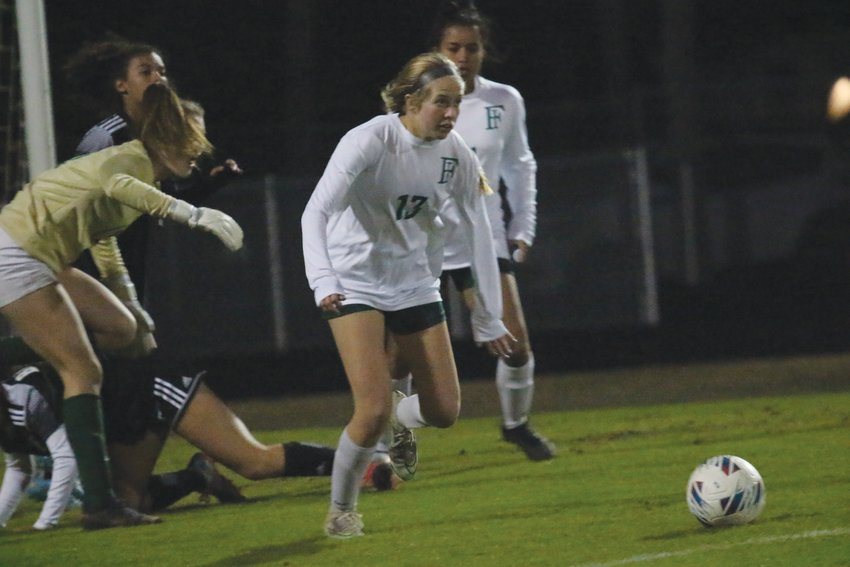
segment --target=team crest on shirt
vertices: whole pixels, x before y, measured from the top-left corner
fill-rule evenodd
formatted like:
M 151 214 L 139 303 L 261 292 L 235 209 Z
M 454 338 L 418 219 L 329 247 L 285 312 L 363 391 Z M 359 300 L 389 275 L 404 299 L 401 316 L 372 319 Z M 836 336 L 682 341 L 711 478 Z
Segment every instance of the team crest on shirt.
M 485 108 L 487 124 L 486 130 L 499 129 L 504 109 L 504 105 L 495 105 L 493 106 L 486 106 Z
M 440 177 L 439 184 L 444 184 L 448 182 L 448 180 L 452 178 L 457 167 L 460 161 L 456 158 L 442 157 L 442 168 Z

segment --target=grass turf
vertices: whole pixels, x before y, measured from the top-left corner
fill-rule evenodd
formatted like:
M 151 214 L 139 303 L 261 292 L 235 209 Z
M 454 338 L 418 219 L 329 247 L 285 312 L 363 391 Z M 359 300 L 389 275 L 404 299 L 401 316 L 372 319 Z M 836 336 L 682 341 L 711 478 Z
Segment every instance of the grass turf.
M 850 391 L 614 408 L 597 408 L 535 414 L 535 426 L 558 444 L 561 454 L 555 460 L 534 464 L 498 438 L 498 423 L 491 417 L 462 419 L 452 430 L 421 430 L 419 478 L 390 493 L 362 493 L 360 503 L 368 536 L 344 542 L 326 539 L 321 528 L 328 501 L 328 478 L 249 482 L 233 477 L 252 501 L 241 505 L 201 505 L 191 496 L 164 513 L 162 525 L 88 533 L 79 530 L 76 511 L 68 511 L 59 529 L 43 534 L 29 530 L 41 505 L 27 500 L 0 536 L 0 566 L 93 565 L 391 565 L 527 565 L 588 566 L 641 565 L 688 566 L 708 563 L 748 565 L 847 565 L 850 554 L 850 435 Z M 687 478 L 697 463 L 714 454 L 736 454 L 756 465 L 765 480 L 767 497 L 766 509 L 754 524 L 729 528 L 704 529 L 688 512 L 684 495 Z M 254 431 L 262 441 L 308 440 L 334 445 L 340 427 Z M 182 469 L 195 449 L 179 439 L 169 441 L 157 470 Z

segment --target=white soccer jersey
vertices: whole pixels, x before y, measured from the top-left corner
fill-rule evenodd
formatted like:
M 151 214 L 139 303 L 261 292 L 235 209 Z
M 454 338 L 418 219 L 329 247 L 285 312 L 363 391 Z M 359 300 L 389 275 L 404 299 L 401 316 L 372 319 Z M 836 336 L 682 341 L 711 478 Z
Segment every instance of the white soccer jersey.
M 497 255 L 501 258 L 510 258 L 507 240 L 522 240 L 532 245 L 536 231 L 536 162 L 528 143 L 525 120 L 526 114 L 523 100 L 519 92 L 511 86 L 476 77 L 474 90 L 462 98 L 459 117 L 455 129 L 475 152 L 494 191 L 487 199 L 487 208 Z M 449 225 L 446 247 L 445 269 L 454 269 L 469 266 L 471 261 L 466 253 L 462 235 Z M 498 189 L 500 179 L 504 181 L 507 188 L 505 195 L 512 212 L 510 224 L 506 226 Z
M 476 341 L 495 340 L 507 333 L 501 321 L 501 302 L 498 273 L 487 214 L 479 187 L 480 167 L 474 154 L 454 131 L 444 140 L 424 141 L 414 136 L 405 128 L 396 113 L 377 117 L 348 132 L 340 141 L 307 205 L 302 218 L 303 244 L 306 273 L 317 304 L 333 293 L 345 294 L 345 304 L 365 304 L 381 310 L 395 311 L 440 300 L 438 279 L 442 269 L 444 238 L 441 213 L 449 201 L 455 205 L 458 232 L 464 235 L 465 251 L 475 273 L 481 307 L 475 319 Z

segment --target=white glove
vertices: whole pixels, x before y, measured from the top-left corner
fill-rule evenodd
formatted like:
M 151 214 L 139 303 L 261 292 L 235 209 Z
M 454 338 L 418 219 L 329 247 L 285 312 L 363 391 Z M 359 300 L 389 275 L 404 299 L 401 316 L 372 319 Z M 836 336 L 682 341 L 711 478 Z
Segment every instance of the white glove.
M 114 354 L 130 358 L 136 358 L 148 355 L 158 347 L 153 334 L 155 330 L 155 325 L 151 317 L 139 302 L 134 285 L 127 274 L 115 274 L 103 280 L 105 285 L 117 296 L 133 315 L 137 324 L 137 332 L 135 338 L 130 344 Z
M 187 225 L 193 229 L 198 228 L 206 232 L 210 232 L 221 240 L 227 248 L 234 252 L 242 247 L 243 239 L 243 232 L 241 228 L 232 217 L 218 210 L 202 207 L 195 207 L 187 202 L 176 199 L 168 211 L 168 218 Z

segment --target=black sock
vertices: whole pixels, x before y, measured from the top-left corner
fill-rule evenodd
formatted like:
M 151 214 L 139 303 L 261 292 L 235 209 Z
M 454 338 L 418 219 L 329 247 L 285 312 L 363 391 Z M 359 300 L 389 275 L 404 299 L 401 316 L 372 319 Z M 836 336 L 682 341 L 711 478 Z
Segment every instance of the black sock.
M 0 338 L 0 364 L 7 366 L 29 364 L 33 364 L 43 362 L 43 359 L 38 355 L 25 343 L 21 337 L 15 336 Z
M 306 443 L 290 442 L 283 444 L 285 457 L 285 464 L 282 476 L 330 476 L 332 472 L 335 450 L 329 447 Z
M 151 511 L 157 511 L 167 507 L 191 493 L 204 491 L 206 485 L 206 481 L 200 472 L 188 468 L 180 471 L 151 476 L 147 485 L 147 489 L 150 500 Z

